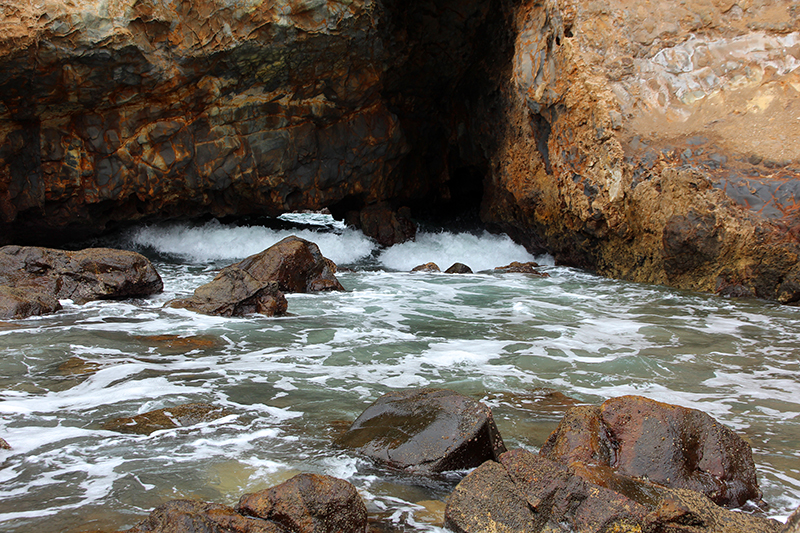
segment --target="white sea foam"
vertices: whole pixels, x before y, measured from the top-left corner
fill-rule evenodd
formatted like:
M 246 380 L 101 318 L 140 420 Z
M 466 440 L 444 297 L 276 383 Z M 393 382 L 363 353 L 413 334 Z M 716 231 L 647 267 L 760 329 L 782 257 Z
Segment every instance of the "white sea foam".
M 535 257 L 526 251 L 524 247 L 515 243 L 506 236 L 495 235 L 485 232 L 479 235 L 467 233 L 454 234 L 447 232 L 434 233 L 420 232 L 414 241 L 395 245 L 379 254 L 379 262 L 386 268 L 399 271 L 408 271 L 417 266 L 434 261 L 443 271 L 456 262 L 464 263 L 475 272 L 488 270 L 507 265 L 514 261 L 525 262 L 538 261 L 544 264 L 552 264 L 552 259 L 545 257 Z
M 346 229 L 340 234 L 314 231 L 306 229 L 290 230 L 275 230 L 258 226 L 242 226 L 224 225 L 215 219 L 201 226 L 194 227 L 183 224 L 157 225 L 144 227 L 134 230 L 129 237 L 133 244 L 154 249 L 160 253 L 173 255 L 191 262 L 200 263 L 225 260 L 236 261 L 265 250 L 286 237 L 293 235 L 313 242 L 318 245 L 322 254 L 338 264 L 352 264 L 369 256 L 375 247 L 375 243 L 358 231 Z

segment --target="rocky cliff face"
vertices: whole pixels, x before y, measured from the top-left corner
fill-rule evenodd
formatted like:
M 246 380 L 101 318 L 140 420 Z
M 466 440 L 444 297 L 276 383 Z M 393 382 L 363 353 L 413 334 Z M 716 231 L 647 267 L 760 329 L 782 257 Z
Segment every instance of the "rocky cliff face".
M 526 2 L 512 9 L 515 40 L 511 80 L 504 86 L 494 121 L 502 126 L 490 157 L 492 162 L 483 209 L 484 217 L 531 245 L 553 252 L 559 262 L 592 268 L 610 276 L 736 295 L 750 295 L 790 302 L 800 299 L 796 204 L 800 158 L 797 141 L 800 136 L 800 21 L 796 2 L 705 0 L 681 3 L 644 1 L 575 2 L 563 1 Z
M 569 0 L 347 0 L 323 2 L 308 0 L 200 0 L 178 3 L 155 0 L 109 0 L 31 3 L 5 0 L 0 21 L 0 242 L 53 242 L 135 221 L 207 215 L 274 215 L 291 210 L 328 208 L 389 242 L 407 235 L 408 205 L 412 216 L 481 204 L 482 219 L 533 249 L 552 252 L 560 263 L 591 268 L 605 275 L 737 295 L 753 295 L 787 302 L 800 301 L 796 201 L 800 168 L 800 17 L 792 0 L 694 0 L 678 4 L 646 0 L 577 1 Z
M 274 215 L 293 210 L 330 207 L 343 213 L 385 200 L 421 199 L 437 188 L 435 171 L 409 157 L 414 143 L 433 153 L 444 137 L 440 121 L 476 44 L 470 41 L 483 22 L 488 6 L 481 2 L 420 2 L 416 9 L 368 0 L 321 2 L 306 0 L 258 1 L 205 0 L 179 3 L 142 0 L 1 3 L 0 36 L 0 217 L 4 241 L 56 240 L 138 219 L 259 214 Z

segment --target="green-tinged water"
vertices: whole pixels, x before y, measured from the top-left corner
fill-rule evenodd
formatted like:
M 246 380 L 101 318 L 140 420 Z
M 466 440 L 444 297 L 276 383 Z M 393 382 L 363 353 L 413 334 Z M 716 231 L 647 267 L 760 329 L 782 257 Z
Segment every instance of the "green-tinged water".
M 429 480 L 391 473 L 335 447 L 332 440 L 370 403 L 389 390 L 413 387 L 448 387 L 490 404 L 507 447 L 539 448 L 568 406 L 632 393 L 705 411 L 742 435 L 753 447 L 761 485 L 772 516 L 785 516 L 800 503 L 800 309 L 759 301 L 726 299 L 604 279 L 572 269 L 548 266 L 549 278 L 487 272 L 469 275 L 410 274 L 406 264 L 456 259 L 478 270 L 529 258 L 523 251 L 495 237 L 458 235 L 425 238 L 380 257 L 368 241 L 345 234 L 319 236 L 323 254 L 357 269 L 337 274 L 347 292 L 289 296 L 290 317 L 226 319 L 161 308 L 164 302 L 212 278 L 215 267 L 248 255 L 235 245 L 239 229 L 220 237 L 213 227 L 189 229 L 170 242 L 168 230 L 148 230 L 164 239 L 145 250 L 170 260 L 155 263 L 165 280 L 165 293 L 151 299 L 71 305 L 55 315 L 0 324 L 0 434 L 14 449 L 0 452 L 0 530 L 11 532 L 64 532 L 130 527 L 163 501 L 187 496 L 233 505 L 243 493 L 266 488 L 299 472 L 325 473 L 349 480 L 361 491 L 373 518 L 401 531 L 435 531 L 440 524 L 443 501 L 462 473 Z M 193 402 L 206 402 L 226 409 L 226 416 L 192 426 L 133 436 L 103 429 L 106 420 Z M 272 231 L 258 250 L 281 238 Z

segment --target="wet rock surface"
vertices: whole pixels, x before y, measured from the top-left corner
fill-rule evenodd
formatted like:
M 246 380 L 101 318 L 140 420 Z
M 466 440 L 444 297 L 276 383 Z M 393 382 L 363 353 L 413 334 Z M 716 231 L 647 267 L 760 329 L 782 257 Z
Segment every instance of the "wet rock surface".
M 134 252 L 104 248 L 91 248 L 78 251 L 67 251 L 35 247 L 6 246 L 0 249 L 0 315 L 4 318 L 19 318 L 51 312 L 60 309 L 59 299 L 70 299 L 79 304 L 98 299 L 122 299 L 148 296 L 161 291 L 163 287 L 161 278 L 150 262 L 143 256 Z
M 644 507 L 612 491 L 594 486 L 573 475 L 563 466 L 523 450 L 513 450 L 502 455 L 497 463 L 487 462 L 469 475 L 458 485 L 448 501 L 445 518 L 445 527 L 457 532 L 497 531 L 544 531 L 559 530 L 559 524 L 567 523 L 571 529 L 582 532 L 621 531 L 633 531 L 648 512 Z
M 123 533 L 235 533 L 290 533 L 275 523 L 241 515 L 233 509 L 220 504 L 188 500 L 173 500 L 158 507 L 151 512 L 148 518 Z
M 235 508 L 213 503 L 184 500 L 174 500 L 159 506 L 142 522 L 124 533 L 325 533 L 334 531 L 344 533 L 366 533 L 367 519 L 366 507 L 354 487 L 346 481 L 329 476 L 312 474 L 300 474 L 281 484 L 261 492 L 244 495 Z
M 445 273 L 452 274 L 466 274 L 473 273 L 472 269 L 468 266 L 462 263 L 455 263 L 449 267 L 445 271 Z
M 438 265 L 432 262 L 430 262 L 414 267 L 410 272 L 439 272 L 441 271 Z
M 301 474 L 281 484 L 261 492 L 243 495 L 235 509 L 242 514 L 276 522 L 290 531 L 313 533 L 324 533 L 332 531 L 344 533 L 365 532 L 367 523 L 367 509 L 355 488 L 348 482 L 331 476 L 308 474 Z
M 645 479 L 667 487 L 693 490 L 704 494 L 720 506 L 740 507 L 750 500 L 758 501 L 761 497 L 750 447 L 743 439 L 705 413 L 692 409 L 662 403 L 636 396 L 625 396 L 606 401 L 600 406 L 582 406 L 571 409 L 541 449 L 541 455 L 565 465 L 577 463 L 610 467 L 614 473 L 624 476 Z
M 521 532 L 552 532 L 568 530 L 581 533 L 624 532 L 747 533 L 777 533 L 782 528 L 779 522 L 732 511 L 719 507 L 701 494 L 690 490 L 657 488 L 636 492 L 639 501 L 587 481 L 564 466 L 524 450 L 512 450 L 500 456 L 499 462 L 487 461 L 461 481 L 448 500 L 445 515 L 445 527 L 457 533 L 492 531 Z
M 292 293 L 310 293 L 326 291 L 343 291 L 344 289 L 335 276 L 336 267 L 334 263 L 323 257 L 316 244 L 294 236 L 285 238 L 261 253 L 251 256 L 232 266 L 245 271 L 258 280 L 265 282 L 276 282 L 280 291 Z
M 417 473 L 434 473 L 475 467 L 488 460 L 495 460 L 505 449 L 489 408 L 472 399 L 449 390 L 439 389 L 422 389 L 388 393 L 380 398 L 362 413 L 337 443 L 392 468 Z
M 515 261 L 508 265 L 494 268 L 494 271 L 501 273 L 519 273 L 532 274 L 541 277 L 549 277 L 548 273 L 538 270 L 539 263 L 531 262 L 522 263 Z

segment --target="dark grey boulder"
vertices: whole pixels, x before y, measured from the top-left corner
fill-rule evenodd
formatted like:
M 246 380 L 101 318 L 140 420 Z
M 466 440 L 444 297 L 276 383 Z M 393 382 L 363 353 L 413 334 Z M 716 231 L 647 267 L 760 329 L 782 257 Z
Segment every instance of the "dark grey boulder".
M 390 467 L 417 473 L 434 473 L 475 467 L 488 460 L 494 460 L 506 450 L 493 419 L 491 410 L 483 404 L 453 391 L 441 389 L 421 389 L 388 393 L 380 398 L 363 412 L 337 443 Z

